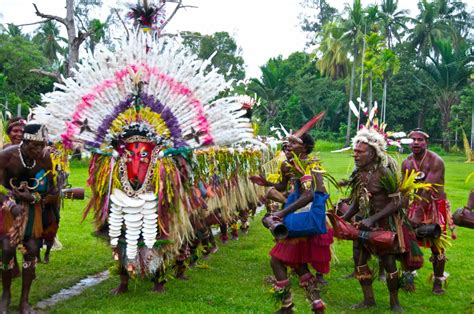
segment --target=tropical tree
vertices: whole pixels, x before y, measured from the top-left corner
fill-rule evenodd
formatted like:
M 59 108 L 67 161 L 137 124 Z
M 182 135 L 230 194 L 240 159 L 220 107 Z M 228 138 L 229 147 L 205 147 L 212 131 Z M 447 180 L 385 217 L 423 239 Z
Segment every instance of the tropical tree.
M 301 29 L 305 32 L 309 33 L 309 40 L 307 44 L 309 46 L 315 44 L 320 37 L 313 35 L 321 32 L 325 24 L 334 20 L 338 15 L 338 13 L 336 9 L 330 6 L 326 0 L 302 0 L 300 5 L 304 8 L 304 13 L 299 16 L 301 23 Z
M 381 24 L 381 30 L 387 42 L 387 48 L 392 49 L 393 47 L 394 39 L 401 43 L 401 37 L 404 32 L 408 29 L 407 24 L 409 21 L 408 10 L 398 10 L 398 0 L 382 0 L 380 5 L 379 16 Z
M 265 65 L 260 67 L 262 74 L 260 79 L 251 79 L 248 89 L 250 93 L 254 93 L 261 99 L 261 105 L 257 108 L 257 112 L 262 111 L 265 118 L 264 129 L 268 129 L 277 115 L 279 110 L 279 106 L 283 103 L 288 90 L 287 79 L 290 73 L 289 68 L 285 65 L 281 56 L 270 59 Z
M 23 37 L 28 38 L 28 35 L 23 34 L 21 28 L 18 26 L 11 23 L 7 24 L 7 28 L 2 25 L 0 25 L 1 26 L 0 29 L 1 33 L 4 33 L 12 37 Z
M 381 59 L 384 49 L 384 38 L 376 32 L 373 32 L 365 36 L 367 47 L 365 53 L 363 62 L 365 67 L 364 78 L 366 82 L 368 93 L 368 106 L 369 112 L 372 108 L 373 102 L 373 89 L 374 81 L 382 78 L 384 71 L 384 65 Z
M 346 5 L 345 9 L 348 13 L 348 17 L 344 21 L 346 31 L 346 35 L 345 37 L 352 48 L 352 61 L 349 94 L 349 101 L 352 101 L 354 94 L 354 87 L 356 71 L 356 64 L 359 60 L 360 53 L 363 41 L 363 37 L 366 29 L 365 15 L 360 0 L 354 0 L 352 6 Z M 351 121 L 352 113 L 348 105 L 347 107 L 347 122 L 346 145 L 349 144 L 351 136 Z
M 60 37 L 60 31 L 56 23 L 52 20 L 48 20 L 41 25 L 33 38 L 34 42 L 41 46 L 43 52 L 46 57 L 50 62 L 52 64 L 58 60 L 58 54 L 64 54 L 64 49 L 59 43 L 60 40 L 66 42 L 64 38 Z
M 226 32 L 217 32 L 211 35 L 203 35 L 197 32 L 182 32 L 181 35 L 184 45 L 188 46 L 200 59 L 208 59 L 215 53 L 211 61 L 212 65 L 218 68 L 220 73 L 226 77 L 226 79 L 233 79 L 237 81 L 241 80 L 245 78 L 244 61 L 241 55 L 241 50 L 237 45 L 236 41 Z
M 29 72 L 33 68 L 47 68 L 49 63 L 38 45 L 26 38 L 21 36 L 10 36 L 6 34 L 0 34 L 0 74 L 3 82 L 0 91 L 0 103 L 8 102 L 12 109 L 15 105 L 30 106 L 39 103 L 41 94 L 52 89 L 52 81 L 50 78 Z
M 418 3 L 419 15 L 413 21 L 415 25 L 408 38 L 412 45 L 421 55 L 423 61 L 426 56 L 436 48 L 435 42 L 448 37 L 453 34 L 453 29 L 446 18 L 447 14 L 440 14 L 449 10 L 441 4 L 445 4 L 444 0 L 438 0 L 430 2 L 426 0 L 422 0 Z M 434 52 L 437 53 L 436 49 Z
M 453 106 L 458 104 L 460 99 L 460 93 L 467 84 L 470 77 L 473 72 L 472 62 L 474 61 L 474 55 L 468 45 L 464 45 L 460 47 L 462 49 L 454 49 L 452 43 L 448 38 L 443 40 L 438 40 L 434 42 L 435 48 L 438 53 L 437 57 L 428 56 L 430 62 L 424 63 L 420 63 L 419 66 L 428 76 L 429 80 L 422 82 L 425 87 L 431 91 L 435 101 L 440 110 L 443 130 L 443 148 L 448 152 L 450 145 L 450 130 L 449 123 L 451 119 L 451 110 Z
M 317 65 L 322 75 L 328 76 L 334 80 L 344 78 L 348 75 L 350 64 L 348 57 L 348 51 L 350 47 L 348 47 L 345 37 L 345 29 L 340 21 L 333 21 L 324 25 L 320 43 L 318 51 L 322 54 L 321 58 L 317 61 Z
M 399 71 L 400 67 L 400 61 L 394 51 L 388 48 L 383 50 L 380 56 L 380 60 L 383 73 L 383 85 L 382 108 L 382 121 L 385 123 L 386 119 L 387 97 L 388 81 L 391 76 Z

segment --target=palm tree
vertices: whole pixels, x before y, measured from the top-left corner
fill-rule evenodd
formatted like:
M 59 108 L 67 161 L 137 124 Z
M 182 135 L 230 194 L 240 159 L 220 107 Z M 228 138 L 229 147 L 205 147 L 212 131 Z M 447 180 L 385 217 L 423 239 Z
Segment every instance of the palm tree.
M 380 5 L 379 16 L 382 27 L 382 32 L 386 41 L 388 49 L 384 50 L 381 57 L 384 70 L 383 77 L 382 117 L 382 121 L 385 121 L 386 115 L 386 100 L 388 81 L 392 74 L 397 71 L 399 67 L 399 60 L 392 50 L 394 38 L 401 43 L 401 37 L 404 31 L 408 29 L 406 25 L 410 20 L 407 15 L 409 10 L 398 10 L 398 0 L 383 0 Z
M 421 0 L 418 4 L 418 6 L 420 13 L 414 21 L 416 23 L 408 39 L 411 43 L 413 48 L 417 49 L 421 56 L 425 57 L 433 50 L 435 41 L 447 37 L 452 33 L 452 29 L 445 19 L 443 19 L 440 13 L 440 0 L 431 2 L 425 0 Z
M 286 92 L 286 79 L 289 74 L 288 68 L 283 63 L 281 56 L 279 57 L 270 59 L 267 64 L 261 67 L 262 75 L 260 79 L 251 79 L 248 90 L 251 92 L 256 94 L 261 100 L 261 105 L 256 110 L 264 110 L 264 114 L 267 119 L 265 124 L 270 125 L 271 121 L 277 116 L 279 109 L 279 100 L 283 98 Z
M 59 37 L 60 31 L 55 22 L 50 20 L 42 24 L 37 33 L 34 37 L 33 40 L 41 46 L 44 53 L 50 62 L 52 64 L 58 61 L 58 54 L 63 54 L 64 50 L 59 43 L 58 39 L 66 42 L 66 39 Z
M 409 21 L 407 14 L 409 13 L 408 10 L 398 10 L 398 0 L 382 0 L 382 3 L 380 4 L 379 17 L 381 22 L 382 28 L 382 32 L 387 42 L 387 47 L 392 50 L 393 44 L 394 39 L 401 43 L 401 36 L 403 32 L 407 30 L 407 24 Z
M 352 6 L 346 5 L 346 10 L 349 14 L 348 13 L 348 18 L 344 20 L 344 24 L 346 31 L 345 37 L 349 44 L 352 48 L 352 59 L 351 74 L 349 94 L 349 101 L 352 101 L 354 93 L 355 71 L 356 64 L 359 60 L 360 51 L 363 40 L 363 36 L 365 31 L 365 20 L 364 11 L 361 4 L 361 0 L 354 0 Z M 350 141 L 351 125 L 351 119 L 352 113 L 348 105 L 347 129 L 346 138 L 346 145 L 348 145 Z
M 388 79 L 394 74 L 398 72 L 400 68 L 400 61 L 398 57 L 393 50 L 387 48 L 383 50 L 380 56 L 381 65 L 383 70 L 383 85 L 382 108 L 382 122 L 386 122 L 386 112 L 387 102 L 386 104 Z
M 2 32 L 3 32 L 12 37 L 21 37 L 28 38 L 28 36 L 22 33 L 22 31 L 20 27 L 11 23 L 8 23 L 6 29 L 3 25 L 2 28 Z
M 450 39 L 443 39 L 434 41 L 434 47 L 438 53 L 437 57 L 428 56 L 430 62 L 424 63 L 420 63 L 420 68 L 425 71 L 430 80 L 421 83 L 432 92 L 435 101 L 440 110 L 442 118 L 443 136 L 443 147 L 447 152 L 450 146 L 449 137 L 449 126 L 451 110 L 452 106 L 459 103 L 459 95 L 473 73 L 473 69 L 472 62 L 474 62 L 474 55 L 467 44 L 460 46 L 460 49 L 454 49 Z
M 334 80 L 343 78 L 347 76 L 349 67 L 348 50 L 347 42 L 344 37 L 345 31 L 341 22 L 337 21 L 327 23 L 323 27 L 322 37 L 318 51 L 322 52 L 322 57 L 317 61 L 317 65 L 322 75 L 328 76 Z

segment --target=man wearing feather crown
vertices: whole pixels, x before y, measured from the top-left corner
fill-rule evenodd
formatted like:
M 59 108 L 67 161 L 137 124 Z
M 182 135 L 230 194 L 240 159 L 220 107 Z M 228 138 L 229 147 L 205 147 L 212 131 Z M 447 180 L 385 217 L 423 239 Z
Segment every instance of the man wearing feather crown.
M 362 302 L 353 306 L 355 308 L 365 308 L 375 306 L 375 300 L 372 285 L 372 273 L 368 265 L 371 254 L 375 254 L 379 256 L 385 268 L 387 285 L 390 295 L 390 304 L 392 311 L 403 311 L 398 301 L 399 279 L 396 263 L 396 258 L 405 252 L 404 242 L 394 241 L 389 248 L 381 248 L 369 243 L 368 239 L 371 231 L 379 230 L 396 232 L 401 229 L 399 218 L 399 213 L 401 209 L 401 196 L 397 186 L 391 192 L 382 182 L 392 174 L 398 175 L 394 161 L 386 153 L 386 142 L 384 136 L 375 128 L 371 126 L 360 129 L 352 140 L 354 155 L 355 169 L 351 176 L 349 185 L 351 189 L 351 205 L 348 211 L 341 217 L 348 222 L 356 215 L 356 224 L 359 228 L 358 236 L 354 241 L 353 254 L 356 267 L 355 277 L 359 280 L 364 298 Z M 400 239 L 404 238 L 404 234 L 400 234 Z

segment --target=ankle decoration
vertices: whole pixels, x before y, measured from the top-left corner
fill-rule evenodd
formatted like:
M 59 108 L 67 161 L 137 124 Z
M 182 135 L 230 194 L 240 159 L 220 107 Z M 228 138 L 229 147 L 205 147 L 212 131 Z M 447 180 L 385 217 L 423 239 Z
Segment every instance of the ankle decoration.
M 275 290 L 280 289 L 282 289 L 286 287 L 287 285 L 288 287 L 290 283 L 289 279 L 285 279 L 287 280 L 277 281 L 273 284 L 275 285 L 273 285 Z
M 368 265 L 366 263 L 365 265 L 357 266 L 356 267 L 356 273 L 355 275 L 356 279 L 360 281 L 365 280 L 371 280 L 373 276 L 372 277 L 372 273 Z
M 4 264 L 1 260 L 0 263 L 0 269 L 5 270 L 11 270 L 15 267 L 15 263 L 14 258 L 13 258 L 9 260 L 7 264 Z
M 313 281 L 314 281 L 315 277 L 310 273 L 305 273 L 307 274 L 302 275 L 299 280 L 299 286 L 305 288 L 303 287 L 307 287 L 310 282 Z
M 326 307 L 325 303 L 320 299 L 319 299 L 312 301 L 312 310 L 315 311 L 321 311 L 325 309 Z
M 432 263 L 434 263 L 438 261 L 446 261 L 444 262 L 448 261 L 448 259 L 445 254 L 435 254 L 437 255 L 432 255 L 429 260 Z
M 277 281 L 276 281 L 271 290 L 270 290 L 272 294 L 272 298 L 277 306 L 281 306 L 283 308 L 290 308 L 293 306 L 291 293 L 290 286 L 290 282 L 288 278 L 287 280 Z
M 34 260 L 28 261 L 23 261 L 23 269 L 27 269 L 32 268 L 34 269 L 36 266 L 37 262 L 36 257 Z
M 400 272 L 396 271 L 392 273 L 387 273 L 387 279 L 391 280 L 396 278 L 397 280 L 399 277 L 399 273 Z

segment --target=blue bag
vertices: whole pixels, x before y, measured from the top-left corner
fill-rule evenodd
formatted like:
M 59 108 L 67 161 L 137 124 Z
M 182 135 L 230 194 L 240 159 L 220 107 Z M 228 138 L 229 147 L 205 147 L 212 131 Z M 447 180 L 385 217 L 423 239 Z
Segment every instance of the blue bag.
M 313 196 L 313 201 L 308 205 L 310 210 L 299 212 L 294 212 L 289 214 L 284 217 L 283 221 L 289 232 L 288 238 L 300 237 L 318 234 L 323 234 L 327 233 L 326 220 L 326 201 L 329 197 L 328 194 L 316 191 Z M 285 208 L 297 200 L 300 196 L 297 187 L 297 191 L 290 194 L 285 205 Z

